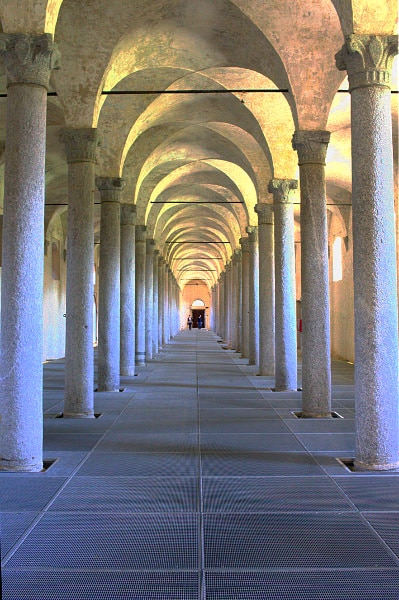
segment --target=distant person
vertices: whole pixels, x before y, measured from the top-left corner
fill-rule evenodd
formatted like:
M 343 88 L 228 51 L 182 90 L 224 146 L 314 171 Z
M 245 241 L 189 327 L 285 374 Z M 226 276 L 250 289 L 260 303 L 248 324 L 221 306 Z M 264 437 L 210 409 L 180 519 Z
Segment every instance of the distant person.
M 189 315 L 187 320 L 187 324 L 190 331 L 192 328 L 193 321 L 191 316 Z
M 201 314 L 198 318 L 197 323 L 199 331 L 201 328 L 202 330 L 203 324 L 202 318 Z

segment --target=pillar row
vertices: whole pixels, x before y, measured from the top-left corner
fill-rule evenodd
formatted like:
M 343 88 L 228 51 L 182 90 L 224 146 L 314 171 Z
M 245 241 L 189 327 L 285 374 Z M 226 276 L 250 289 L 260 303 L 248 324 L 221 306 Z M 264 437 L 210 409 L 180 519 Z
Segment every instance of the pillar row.
M 241 354 L 243 358 L 248 358 L 249 354 L 249 237 L 243 237 L 239 239 L 241 247 L 241 284 L 242 288 L 241 309 Z
M 248 355 L 249 365 L 258 365 L 259 353 L 259 267 L 258 236 L 257 227 L 248 226 L 246 230 L 248 234 L 249 250 L 249 271 L 248 284 L 249 292 L 248 315 L 249 319 L 248 324 Z
M 120 287 L 121 291 L 120 300 L 120 373 L 124 376 L 134 376 L 135 372 L 135 236 L 136 214 L 136 206 L 129 204 L 122 204 L 121 209 L 121 258 Z
M 0 470 L 36 472 L 42 469 L 43 410 L 42 404 L 43 270 L 45 162 L 47 92 L 51 70 L 57 67 L 57 54 L 50 35 L 0 34 L 0 53 L 3 59 L 7 77 L 7 126 L 5 148 L 1 312 L 1 355 L 2 361 L 0 419 Z

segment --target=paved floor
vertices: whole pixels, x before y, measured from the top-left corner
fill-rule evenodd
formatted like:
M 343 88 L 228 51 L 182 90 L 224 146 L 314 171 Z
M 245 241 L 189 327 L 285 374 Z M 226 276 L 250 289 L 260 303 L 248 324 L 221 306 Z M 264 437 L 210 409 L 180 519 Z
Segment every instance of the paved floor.
M 301 409 L 301 392 L 273 393 L 273 378 L 260 377 L 238 354 L 224 348 L 216 336 L 208 331 L 183 331 L 136 378 L 123 378 L 124 393 L 96 393 L 96 420 L 68 420 L 55 417 L 62 412 L 63 362 L 55 361 L 45 365 L 44 420 L 45 458 L 56 461 L 42 474 L 0 474 L 0 509 L 2 513 L 3 599 L 7 600 L 94 600 L 98 599 L 177 600 L 345 600 L 399 600 L 399 473 L 366 474 L 354 473 L 336 459 L 354 457 L 353 366 L 338 362 L 333 365 L 333 408 L 342 418 L 301 421 L 294 414 Z

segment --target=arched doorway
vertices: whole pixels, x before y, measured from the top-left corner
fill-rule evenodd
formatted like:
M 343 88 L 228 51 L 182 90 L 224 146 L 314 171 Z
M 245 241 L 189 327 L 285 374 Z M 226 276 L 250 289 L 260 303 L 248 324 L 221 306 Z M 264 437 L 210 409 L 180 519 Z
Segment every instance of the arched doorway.
M 196 299 L 192 304 L 191 310 L 193 322 L 193 328 L 198 328 L 198 320 L 201 315 L 202 321 L 202 327 L 206 327 L 205 316 L 205 303 L 200 299 Z

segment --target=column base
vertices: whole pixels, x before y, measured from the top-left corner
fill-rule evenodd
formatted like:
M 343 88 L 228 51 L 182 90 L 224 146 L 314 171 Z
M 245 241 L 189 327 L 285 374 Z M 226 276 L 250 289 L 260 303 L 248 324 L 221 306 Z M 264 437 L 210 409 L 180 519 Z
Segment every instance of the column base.
M 95 418 L 94 412 L 92 413 L 71 412 L 70 412 L 63 411 L 62 418 L 70 418 L 74 419 L 85 418 Z
M 304 411 L 302 411 L 301 414 L 301 418 L 332 418 L 332 414 L 330 410 L 330 412 L 323 413 L 319 413 Z
M 133 366 L 128 366 L 130 367 L 125 367 L 121 368 L 120 373 L 121 376 L 132 376 L 132 378 L 135 374 L 135 367 Z
M 356 459 L 355 458 L 353 467 L 354 471 L 380 471 L 399 470 L 399 461 L 394 463 L 380 464 L 371 464 L 365 463 Z
M 43 462 L 41 461 L 37 463 L 31 464 L 24 463 L 19 461 L 16 461 L 0 459 L 0 472 L 39 472 L 43 471 Z

